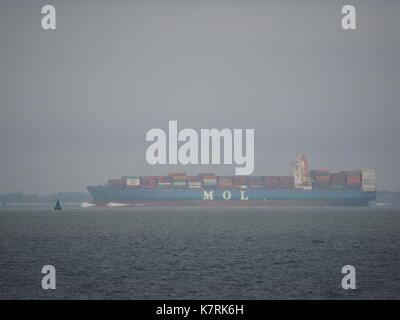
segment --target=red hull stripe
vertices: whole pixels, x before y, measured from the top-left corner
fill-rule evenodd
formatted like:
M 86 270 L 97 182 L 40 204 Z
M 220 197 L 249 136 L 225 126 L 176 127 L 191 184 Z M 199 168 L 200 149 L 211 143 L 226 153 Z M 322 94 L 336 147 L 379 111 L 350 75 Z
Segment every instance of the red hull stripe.
M 310 207 L 315 206 L 319 207 L 330 206 L 355 206 L 360 204 L 353 201 L 323 201 L 314 200 L 292 201 L 273 200 L 257 201 L 253 200 L 249 201 L 232 200 L 228 201 L 214 200 L 202 200 L 198 201 L 143 201 L 123 202 L 119 202 L 113 207 L 272 207 L 270 206 L 292 207 L 305 206 Z M 96 207 L 108 207 L 109 202 L 96 201 Z M 118 206 L 118 204 L 124 204 L 124 206 Z

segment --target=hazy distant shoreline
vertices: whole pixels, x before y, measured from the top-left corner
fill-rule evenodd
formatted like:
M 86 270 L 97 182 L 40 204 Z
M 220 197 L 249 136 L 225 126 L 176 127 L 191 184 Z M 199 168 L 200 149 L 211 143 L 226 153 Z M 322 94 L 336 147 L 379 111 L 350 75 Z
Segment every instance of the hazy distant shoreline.
M 0 210 L 3 209 L 53 209 L 55 204 L 55 202 L 30 202 L 32 203 L 26 202 L 8 202 L 10 203 L 5 203 L 5 206 L 3 205 L 0 206 Z M 81 206 L 81 202 L 63 202 L 61 203 L 63 208 L 80 208 Z
M 22 190 L 18 192 L 16 192 L 5 194 L 0 194 L 0 205 L 6 203 L 26 203 L 24 204 L 52 203 L 58 200 L 63 202 L 74 203 L 79 203 L 87 201 L 91 201 L 91 197 L 89 193 L 85 192 L 61 192 L 55 193 L 48 195 L 28 194 L 24 194 Z

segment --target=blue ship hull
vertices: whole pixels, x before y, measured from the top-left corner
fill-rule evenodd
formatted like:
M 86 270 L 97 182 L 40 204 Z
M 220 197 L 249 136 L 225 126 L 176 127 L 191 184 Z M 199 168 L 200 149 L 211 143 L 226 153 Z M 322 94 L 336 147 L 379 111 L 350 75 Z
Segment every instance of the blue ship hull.
M 376 192 L 365 192 L 358 190 L 305 190 L 293 189 L 289 190 L 271 189 L 258 189 L 256 190 L 248 189 L 167 189 L 119 188 L 107 186 L 89 186 L 88 189 L 91 194 L 96 206 L 149 206 L 164 207 L 197 206 L 217 207 L 222 206 L 242 207 L 267 206 L 368 206 L 370 201 L 376 200 Z

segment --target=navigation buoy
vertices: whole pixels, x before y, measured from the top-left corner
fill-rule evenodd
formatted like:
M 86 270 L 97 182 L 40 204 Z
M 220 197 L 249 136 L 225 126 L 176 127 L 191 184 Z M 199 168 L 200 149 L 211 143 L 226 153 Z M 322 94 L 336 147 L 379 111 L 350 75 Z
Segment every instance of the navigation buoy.
M 58 199 L 54 208 L 54 210 L 62 210 L 62 208 L 60 204 L 60 202 Z

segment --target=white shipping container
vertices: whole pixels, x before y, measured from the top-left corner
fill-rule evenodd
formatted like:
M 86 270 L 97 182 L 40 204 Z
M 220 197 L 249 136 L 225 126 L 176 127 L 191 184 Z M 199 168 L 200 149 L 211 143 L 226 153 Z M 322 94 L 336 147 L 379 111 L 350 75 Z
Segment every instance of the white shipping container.
M 362 190 L 365 191 L 376 191 L 376 184 L 375 171 L 371 169 L 365 169 L 361 171 L 362 173 Z
M 127 178 L 126 183 L 127 186 L 139 186 L 140 184 L 140 178 Z

